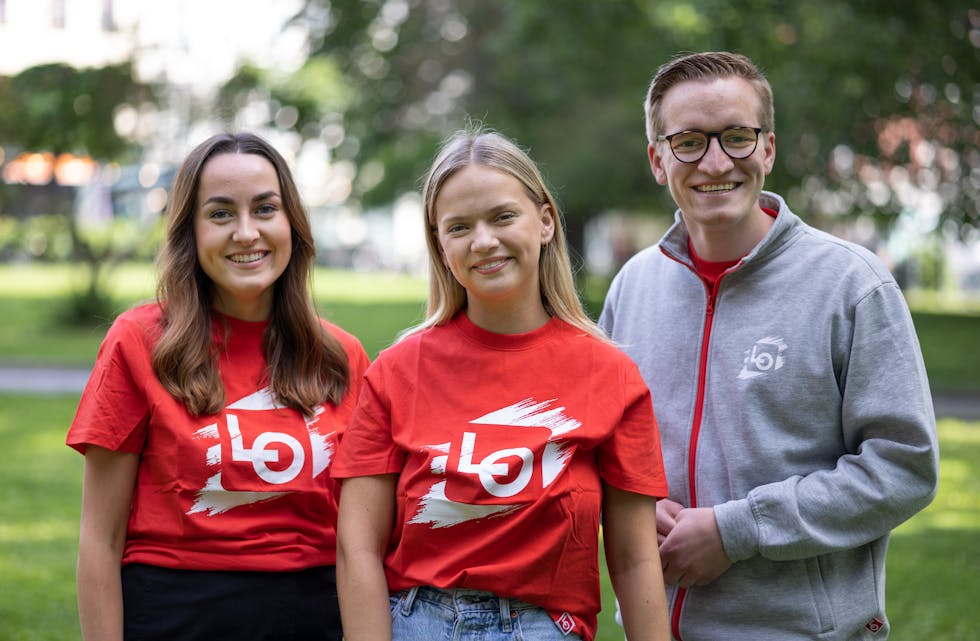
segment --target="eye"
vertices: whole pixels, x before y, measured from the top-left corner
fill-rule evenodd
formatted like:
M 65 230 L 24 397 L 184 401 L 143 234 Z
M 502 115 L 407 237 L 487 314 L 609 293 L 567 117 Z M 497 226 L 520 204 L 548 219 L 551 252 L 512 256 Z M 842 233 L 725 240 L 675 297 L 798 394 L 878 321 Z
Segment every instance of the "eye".
M 279 210 L 277 206 L 271 203 L 264 203 L 259 205 L 256 209 L 256 214 L 263 216 L 270 217 L 276 214 Z
M 210 211 L 207 215 L 208 219 L 213 221 L 220 222 L 227 220 L 233 217 L 233 214 L 229 211 L 225 209 L 217 209 Z
M 672 148 L 680 150 L 694 150 L 699 149 L 704 146 L 705 140 L 703 136 L 696 134 L 690 135 L 675 136 L 672 140 Z
M 508 211 L 503 211 L 498 214 L 495 219 L 497 222 L 506 223 L 511 221 L 519 216 L 516 212 Z
M 452 223 L 445 228 L 445 233 L 450 234 L 456 234 L 464 232 L 468 228 L 462 223 Z

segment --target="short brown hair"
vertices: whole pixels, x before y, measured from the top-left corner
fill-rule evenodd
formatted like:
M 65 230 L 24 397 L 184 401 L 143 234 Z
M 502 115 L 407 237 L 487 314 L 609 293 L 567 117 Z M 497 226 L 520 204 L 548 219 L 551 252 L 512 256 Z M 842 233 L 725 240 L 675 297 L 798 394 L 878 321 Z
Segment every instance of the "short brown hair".
M 749 58 L 740 54 L 722 51 L 679 55 L 666 63 L 659 68 L 651 81 L 644 103 L 646 135 L 651 144 L 655 142 L 657 135 L 667 133 L 662 131 L 664 124 L 660 108 L 663 97 L 671 88 L 680 83 L 692 80 L 707 80 L 730 77 L 738 77 L 747 80 L 755 87 L 760 103 L 760 125 L 765 131 L 774 132 L 774 101 L 771 87 L 765 76 Z

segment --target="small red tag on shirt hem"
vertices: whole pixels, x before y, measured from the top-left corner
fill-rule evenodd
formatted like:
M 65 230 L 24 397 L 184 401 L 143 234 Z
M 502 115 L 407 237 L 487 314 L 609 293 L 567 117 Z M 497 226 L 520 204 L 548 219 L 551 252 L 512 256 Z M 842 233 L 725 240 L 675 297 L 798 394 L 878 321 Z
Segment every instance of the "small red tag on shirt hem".
M 877 618 L 872 618 L 865 626 L 868 630 L 874 634 L 876 634 L 883 629 L 884 625 L 883 621 Z
M 561 616 L 554 620 L 556 624 L 563 634 L 566 636 L 574 631 L 576 624 L 573 617 L 568 612 L 563 612 Z

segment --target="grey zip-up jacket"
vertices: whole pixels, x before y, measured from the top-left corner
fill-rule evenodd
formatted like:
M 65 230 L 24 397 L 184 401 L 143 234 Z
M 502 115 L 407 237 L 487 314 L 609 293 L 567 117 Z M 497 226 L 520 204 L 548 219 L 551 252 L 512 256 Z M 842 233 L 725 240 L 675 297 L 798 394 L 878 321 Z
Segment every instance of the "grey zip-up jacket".
M 806 225 L 773 193 L 763 191 L 759 203 L 780 213 L 759 245 L 721 278 L 714 302 L 689 257 L 687 231 L 680 216 L 657 245 L 641 251 L 622 268 L 609 289 L 600 324 L 636 362 L 652 392 L 672 500 L 686 506 L 713 507 L 726 553 L 735 564 L 708 586 L 668 590 L 674 637 L 686 641 L 881 640 L 889 633 L 884 603 L 884 562 L 889 532 L 928 504 L 936 492 L 939 454 L 934 413 L 920 349 L 906 302 L 893 277 L 871 252 Z M 698 398 L 702 404 L 701 421 L 696 424 Z

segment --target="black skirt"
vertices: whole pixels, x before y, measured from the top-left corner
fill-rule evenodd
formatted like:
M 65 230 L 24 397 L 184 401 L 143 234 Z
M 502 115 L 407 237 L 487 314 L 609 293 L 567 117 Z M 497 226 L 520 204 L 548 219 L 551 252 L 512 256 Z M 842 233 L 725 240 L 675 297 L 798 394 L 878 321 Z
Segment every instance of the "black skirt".
M 140 564 L 130 564 L 122 567 L 122 576 L 125 641 L 213 641 L 227 639 L 238 641 L 342 641 L 342 632 L 337 597 L 335 567 L 327 566 L 292 572 L 261 572 L 176 570 Z

